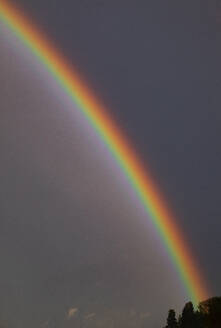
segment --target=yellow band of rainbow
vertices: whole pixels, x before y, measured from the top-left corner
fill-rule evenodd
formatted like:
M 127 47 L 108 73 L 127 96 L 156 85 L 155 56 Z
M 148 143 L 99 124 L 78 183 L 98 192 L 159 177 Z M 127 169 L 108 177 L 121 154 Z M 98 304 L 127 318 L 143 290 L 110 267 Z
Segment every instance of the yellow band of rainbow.
M 208 297 L 208 293 L 205 282 L 194 261 L 194 257 L 177 226 L 173 217 L 166 205 L 156 185 L 146 167 L 144 167 L 130 144 L 116 124 L 109 115 L 104 107 L 96 98 L 91 90 L 89 90 L 82 78 L 59 52 L 47 39 L 27 18 L 23 13 L 7 1 L 0 0 L 0 19 L 34 55 L 54 77 L 60 86 L 70 97 L 106 145 L 114 158 L 123 171 L 146 211 L 161 238 L 186 290 L 188 295 L 194 304 Z

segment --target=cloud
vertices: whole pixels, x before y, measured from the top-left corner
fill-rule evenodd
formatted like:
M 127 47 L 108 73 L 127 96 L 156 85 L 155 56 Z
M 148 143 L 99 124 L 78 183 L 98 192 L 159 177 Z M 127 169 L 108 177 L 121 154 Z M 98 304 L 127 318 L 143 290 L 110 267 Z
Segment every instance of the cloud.
M 95 313 L 91 313 L 85 316 L 86 321 L 87 320 L 93 318 L 96 314 Z
M 75 316 L 77 314 L 78 310 L 78 308 L 73 308 L 75 307 L 71 308 L 70 308 L 67 313 L 67 318 L 68 320 Z

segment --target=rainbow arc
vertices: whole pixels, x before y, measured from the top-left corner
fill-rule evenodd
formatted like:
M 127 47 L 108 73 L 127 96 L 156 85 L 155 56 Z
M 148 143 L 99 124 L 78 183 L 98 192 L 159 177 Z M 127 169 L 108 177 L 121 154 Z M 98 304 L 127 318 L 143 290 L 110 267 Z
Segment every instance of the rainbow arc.
M 66 92 L 106 145 L 127 178 L 143 205 L 149 217 L 156 229 L 182 282 L 185 287 L 190 298 L 195 304 L 208 297 L 208 293 L 205 282 L 185 239 L 166 203 L 162 196 L 147 167 L 143 165 L 130 143 L 108 113 L 107 109 L 102 105 L 80 75 L 67 61 L 61 54 L 47 39 L 40 29 L 34 26 L 23 12 L 14 6 L 8 1 L 0 0 L 0 19 L 6 27 L 16 35 L 16 36 L 32 53 L 53 76 L 62 89 Z

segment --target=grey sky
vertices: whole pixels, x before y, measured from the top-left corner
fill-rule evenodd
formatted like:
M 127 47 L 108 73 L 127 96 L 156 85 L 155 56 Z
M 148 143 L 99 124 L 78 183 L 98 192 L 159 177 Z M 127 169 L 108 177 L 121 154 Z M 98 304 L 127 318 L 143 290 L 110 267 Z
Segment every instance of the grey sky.
M 81 308 L 82 316 L 95 312 L 97 321 L 116 319 L 133 316 L 129 321 L 133 325 L 141 317 L 151 327 L 159 326 L 170 306 L 179 308 L 186 300 L 186 295 L 158 239 L 124 180 L 100 141 L 77 113 L 73 111 L 70 103 L 34 59 L 1 28 L 0 40 L 1 128 L 1 226 L 0 251 L 3 269 L 0 276 L 0 284 L 3 296 L 0 315 L 16 327 L 39 327 L 40 323 L 67 327 L 73 323 L 64 319 L 69 308 Z M 122 127 L 133 141 L 142 157 L 149 164 L 177 217 L 202 267 L 213 293 L 220 294 L 220 265 L 217 260 L 220 247 L 220 139 L 220 47 L 218 42 L 220 33 L 214 14 L 214 6 L 202 1 L 187 3 L 156 1 L 107 1 L 45 2 L 40 0 L 36 3 L 21 1 L 56 43 L 86 76 L 93 87 L 106 103 Z M 71 320 L 79 320 L 80 316 L 76 314 Z

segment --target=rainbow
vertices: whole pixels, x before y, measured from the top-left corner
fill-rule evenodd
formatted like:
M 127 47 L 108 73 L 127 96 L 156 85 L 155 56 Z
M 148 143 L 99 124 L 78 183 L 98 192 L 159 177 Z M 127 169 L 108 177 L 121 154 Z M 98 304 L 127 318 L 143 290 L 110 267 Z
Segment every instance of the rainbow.
M 55 79 L 62 89 L 66 92 L 95 130 L 107 147 L 115 160 L 122 170 L 146 211 L 161 239 L 179 276 L 182 283 L 184 285 L 188 295 L 194 304 L 208 297 L 208 292 L 205 283 L 199 270 L 194 262 L 194 258 L 177 225 L 167 205 L 163 199 L 150 173 L 139 159 L 136 153 L 117 125 L 109 115 L 107 110 L 88 87 L 79 74 L 67 61 L 57 49 L 49 42 L 43 33 L 30 22 L 23 12 L 5 0 L 0 0 L 0 19 L 33 54 L 44 66 Z

